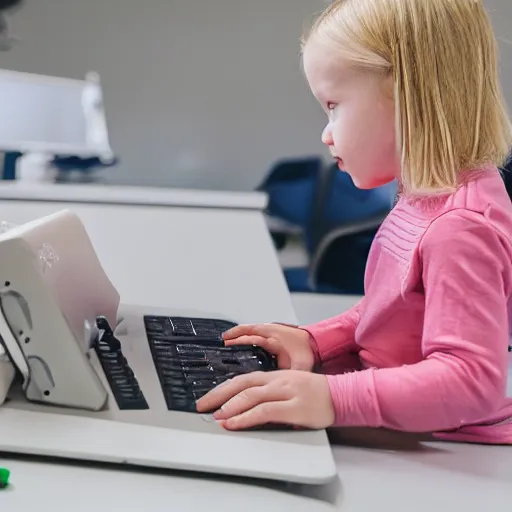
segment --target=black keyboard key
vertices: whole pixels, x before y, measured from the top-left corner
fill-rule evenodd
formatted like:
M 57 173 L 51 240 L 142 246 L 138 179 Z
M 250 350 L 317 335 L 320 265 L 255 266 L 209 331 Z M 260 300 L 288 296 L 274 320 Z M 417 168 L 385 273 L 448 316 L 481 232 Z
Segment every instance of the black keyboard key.
M 235 358 L 233 357 L 231 358 L 225 357 L 222 358 L 222 363 L 226 365 L 241 365 L 241 362 Z
M 147 322 L 146 325 L 147 330 L 152 333 L 164 333 L 165 331 L 164 327 L 158 323 L 154 322 Z
M 214 322 L 197 321 L 192 323 L 197 336 L 204 337 L 219 337 L 223 332 L 216 326 Z
M 181 362 L 182 367 L 184 371 L 198 371 L 198 369 L 202 369 L 207 368 L 210 366 L 210 362 L 204 359 L 200 360 L 182 359 Z
M 193 337 L 197 335 L 192 324 L 189 319 L 175 318 L 170 318 L 170 321 L 173 335 L 177 336 L 188 337 Z
M 166 337 L 170 338 L 173 336 L 172 327 L 168 317 L 157 316 L 153 316 L 145 315 L 144 320 L 145 328 L 147 333 L 151 333 L 153 336 Z
M 101 316 L 96 318 L 96 325 L 99 330 L 104 332 L 105 335 L 109 336 L 113 336 L 113 332 L 106 318 L 107 317 Z
M 145 410 L 149 409 L 147 402 L 139 386 L 139 384 L 134 374 L 122 352 L 121 343 L 113 335 L 109 327 L 106 328 L 98 322 L 98 327 L 103 333 L 102 338 L 96 343 L 95 348 L 96 353 L 117 404 L 120 410 Z M 106 322 L 104 319 L 100 322 Z
M 173 399 L 167 400 L 167 406 L 169 410 L 181 411 L 182 412 L 196 412 L 195 401 L 191 399 L 188 398 L 184 399 Z
M 214 320 L 209 320 L 199 319 L 197 320 L 192 320 L 192 323 L 196 332 L 197 336 L 202 337 L 213 337 L 221 339 L 224 332 L 231 328 L 235 326 L 235 324 L 226 321 Z

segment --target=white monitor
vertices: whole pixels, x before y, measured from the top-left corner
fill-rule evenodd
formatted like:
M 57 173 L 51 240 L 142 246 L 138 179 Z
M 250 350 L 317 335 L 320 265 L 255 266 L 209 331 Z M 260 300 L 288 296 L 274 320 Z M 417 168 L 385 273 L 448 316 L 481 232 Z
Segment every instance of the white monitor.
M 103 407 L 107 399 L 107 392 L 88 360 L 87 354 L 98 335 L 97 318 L 103 316 L 115 329 L 119 304 L 119 294 L 103 270 L 79 217 L 66 210 L 54 214 L 14 228 L 0 235 L 0 343 L 20 371 L 26 396 L 29 400 L 97 410 Z
M 109 142 L 100 82 L 97 73 L 89 73 L 84 80 L 54 77 L 0 69 L 0 151 L 18 151 L 24 153 L 44 153 L 54 155 L 68 155 L 86 157 L 98 157 L 103 161 L 112 160 L 112 152 Z

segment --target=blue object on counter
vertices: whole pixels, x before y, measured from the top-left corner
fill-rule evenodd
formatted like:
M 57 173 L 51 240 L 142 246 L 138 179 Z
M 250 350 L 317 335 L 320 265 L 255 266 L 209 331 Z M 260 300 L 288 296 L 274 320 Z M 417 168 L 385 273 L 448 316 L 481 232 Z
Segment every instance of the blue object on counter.
M 18 159 L 24 154 L 15 150 L 10 152 L 5 152 L 4 156 L 4 160 L 2 176 L 2 180 L 16 180 L 16 168 Z

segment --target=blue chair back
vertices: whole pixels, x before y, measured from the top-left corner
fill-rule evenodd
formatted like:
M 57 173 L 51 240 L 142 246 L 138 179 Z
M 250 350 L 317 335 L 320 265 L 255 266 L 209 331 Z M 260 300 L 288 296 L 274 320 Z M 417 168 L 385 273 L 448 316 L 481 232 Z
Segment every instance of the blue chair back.
M 397 190 L 396 183 L 370 190 L 361 190 L 354 185 L 349 175 L 340 171 L 336 165 L 325 166 L 320 156 L 278 161 L 258 189 L 267 193 L 268 197 L 267 213 L 302 228 L 307 251 L 315 264 L 308 268 L 298 268 L 284 269 L 290 291 L 308 291 L 330 293 L 362 293 L 364 272 L 368 252 L 379 223 L 392 207 Z M 366 223 L 370 227 L 356 228 L 355 232 L 347 236 L 336 237 L 330 243 L 330 236 L 342 227 Z
M 307 226 L 310 220 L 320 174 L 323 167 L 322 158 L 313 156 L 305 158 L 281 160 L 274 165 L 263 182 L 257 189 L 264 192 L 268 195 L 267 214 L 304 228 Z
M 316 203 L 312 217 L 305 235 L 307 248 L 310 255 L 315 252 L 320 241 L 327 233 L 337 228 L 364 221 L 385 214 L 391 210 L 397 191 L 397 182 L 392 182 L 376 189 L 363 190 L 356 187 L 348 174 L 340 171 L 335 163 L 327 168 L 316 198 Z
M 373 240 L 382 220 L 392 208 L 397 191 L 397 184 L 393 182 L 377 189 L 365 190 L 357 189 L 348 174 L 340 172 L 336 165 L 325 167 L 318 181 L 311 217 L 304 232 L 305 243 L 311 260 L 310 267 L 285 269 L 285 275 L 290 291 L 301 292 L 359 294 L 364 294 L 364 276 L 367 258 Z

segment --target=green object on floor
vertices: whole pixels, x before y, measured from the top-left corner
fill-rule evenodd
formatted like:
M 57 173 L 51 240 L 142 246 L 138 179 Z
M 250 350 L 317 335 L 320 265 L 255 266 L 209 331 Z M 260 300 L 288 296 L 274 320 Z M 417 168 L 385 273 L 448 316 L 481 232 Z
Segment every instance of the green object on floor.
M 0 468 L 0 489 L 5 489 L 9 484 L 10 472 L 8 469 L 4 468 Z

